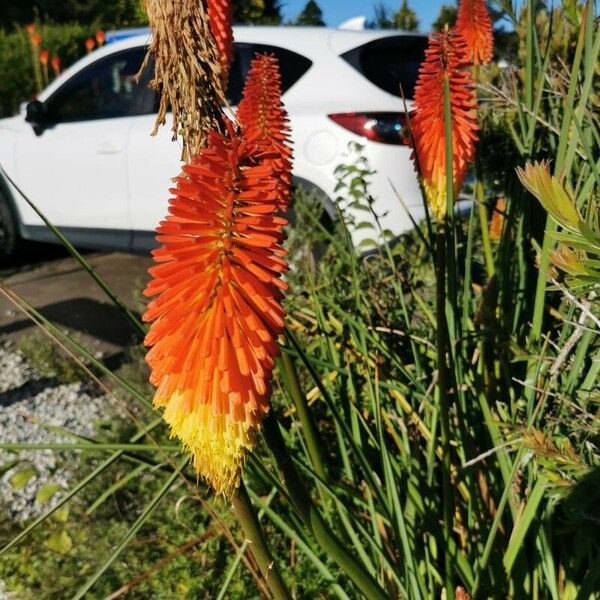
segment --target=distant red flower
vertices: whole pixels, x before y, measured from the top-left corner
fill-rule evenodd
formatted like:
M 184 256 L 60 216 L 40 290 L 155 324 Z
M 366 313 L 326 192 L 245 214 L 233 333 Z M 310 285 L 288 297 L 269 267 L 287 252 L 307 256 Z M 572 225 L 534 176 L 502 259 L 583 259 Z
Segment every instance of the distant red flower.
M 49 51 L 46 49 L 41 49 L 39 55 L 39 59 L 41 64 L 43 65 L 47 65 L 49 61 Z
M 40 34 L 35 31 L 30 35 L 31 44 L 32 42 L 33 46 L 38 47 L 41 43 L 42 39 Z
M 95 33 L 95 39 L 98 46 L 100 46 L 104 44 L 105 40 L 105 35 L 104 31 L 98 29 Z
M 290 131 L 288 116 L 281 100 L 281 78 L 277 58 L 272 55 L 262 54 L 256 56 L 252 61 L 245 85 L 242 99 L 238 106 L 237 115 L 244 139 L 256 146 L 257 152 L 263 155 L 263 162 L 272 165 L 274 169 L 280 173 L 281 189 L 280 197 L 284 211 L 289 199 L 292 176 L 292 152 L 289 140 Z
M 61 62 L 59 56 L 55 55 L 52 57 L 51 64 L 52 68 L 56 76 L 60 73 L 61 67 Z
M 456 31 L 465 39 L 469 60 L 476 65 L 489 63 L 493 57 L 493 26 L 485 0 L 460 0 L 456 25 Z
M 36 27 L 34 23 L 31 23 L 26 25 L 26 30 L 30 36 L 34 34 L 36 31 Z
M 476 105 L 474 93 L 474 81 L 466 68 L 469 64 L 464 40 L 453 31 L 445 30 L 440 33 L 431 35 L 425 57 L 420 69 L 414 97 L 414 110 L 411 116 L 411 126 L 414 137 L 414 158 L 418 158 L 418 164 L 430 207 L 437 218 L 442 219 L 446 216 L 446 149 L 444 110 L 445 82 L 449 84 L 451 110 L 453 157 L 453 182 L 456 193 L 462 184 L 470 162 L 474 156 L 478 127 L 476 117 Z
M 228 81 L 229 71 L 233 58 L 233 33 L 231 25 L 232 19 L 232 9 L 231 0 L 208 0 L 208 8 L 209 26 L 215 40 L 222 70 L 222 80 L 225 87 Z
M 95 46 L 95 42 L 94 38 L 90 37 L 85 40 L 85 47 L 88 53 L 92 51 L 93 50 Z

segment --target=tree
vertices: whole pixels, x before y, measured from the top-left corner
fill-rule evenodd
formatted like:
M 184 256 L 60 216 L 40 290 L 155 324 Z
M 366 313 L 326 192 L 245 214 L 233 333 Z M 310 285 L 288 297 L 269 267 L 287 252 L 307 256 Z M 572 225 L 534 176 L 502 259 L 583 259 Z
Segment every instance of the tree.
M 249 23 L 275 25 L 280 24 L 282 20 L 280 0 L 233 0 L 233 7 L 234 21 L 237 23 Z
M 324 26 L 325 24 L 322 17 L 322 11 L 318 4 L 313 0 L 309 0 L 302 11 L 293 22 L 294 25 L 309 26 Z
M 140 0 L 114 0 L 110 2 L 103 0 L 21 0 L 17 2 L 0 2 L 0 27 L 7 28 L 15 24 L 25 24 L 40 19 L 44 22 L 50 22 L 58 24 L 70 22 L 88 23 L 96 23 L 100 26 L 107 27 L 119 27 L 139 24 L 146 21 L 145 13 L 140 8 Z
M 398 29 L 406 31 L 417 31 L 419 24 L 415 11 L 410 8 L 407 0 L 403 0 L 399 10 L 393 15 L 393 24 Z
M 434 22 L 432 26 L 433 30 L 438 32 L 442 30 L 447 23 L 449 27 L 453 27 L 456 21 L 457 15 L 457 10 L 456 6 L 450 5 L 443 5 L 437 18 Z
M 390 29 L 394 27 L 390 10 L 383 2 L 379 2 L 373 6 L 374 16 L 373 21 L 369 21 L 366 26 L 367 28 L 374 29 Z

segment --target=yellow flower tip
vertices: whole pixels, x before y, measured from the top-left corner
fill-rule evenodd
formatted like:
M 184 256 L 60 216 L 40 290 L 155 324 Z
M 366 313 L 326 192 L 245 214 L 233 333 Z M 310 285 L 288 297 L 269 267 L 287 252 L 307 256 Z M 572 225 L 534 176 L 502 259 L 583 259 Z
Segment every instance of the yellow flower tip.
M 423 184 L 429 207 L 434 217 L 439 221 L 443 221 L 447 214 L 447 204 L 446 185 L 445 181 L 429 182 L 423 179 Z
M 186 410 L 186 393 L 177 392 L 168 398 L 155 397 L 154 402 L 155 406 L 165 408 L 163 417 L 170 427 L 172 435 L 180 439 L 186 451 L 190 452 L 196 472 L 214 489 L 215 493 L 229 497 L 239 485 L 242 469 L 247 455 L 254 447 L 254 435 L 264 414 L 267 410 L 267 405 L 259 407 L 257 412 L 249 411 L 242 406 L 232 414 L 217 414 L 209 404 L 198 405 L 193 411 Z

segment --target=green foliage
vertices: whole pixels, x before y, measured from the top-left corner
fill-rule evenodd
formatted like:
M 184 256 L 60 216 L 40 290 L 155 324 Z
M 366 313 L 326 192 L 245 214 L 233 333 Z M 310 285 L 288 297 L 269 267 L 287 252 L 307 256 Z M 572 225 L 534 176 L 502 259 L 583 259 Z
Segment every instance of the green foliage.
M 0 79 L 3 83 L 0 87 L 0 118 L 15 114 L 20 103 L 32 98 L 35 94 L 35 83 L 33 67 L 33 55 L 27 32 L 19 27 L 9 33 L 0 29 Z M 90 25 L 67 24 L 63 25 L 40 25 L 39 30 L 42 37 L 41 47 L 49 50 L 51 56 L 58 55 L 64 69 L 85 54 L 84 40 L 93 34 L 98 27 L 97 21 Z
M 419 27 L 419 23 L 415 11 L 409 7 L 408 0 L 403 0 L 401 5 L 397 12 L 394 15 L 393 19 L 395 27 L 401 30 L 408 31 L 417 31 Z
M 233 0 L 234 21 L 237 23 L 248 23 L 268 25 L 276 25 L 282 23 L 281 6 L 280 0 Z
M 24 336 L 18 343 L 18 351 L 23 355 L 24 359 L 44 377 L 53 377 L 60 383 L 70 383 L 83 380 L 87 377 L 83 370 L 62 352 L 46 335 L 39 333 Z
M 292 23 L 293 25 L 302 26 L 324 26 L 324 24 L 322 12 L 318 4 L 313 0 L 309 0 L 301 12 Z
M 5 2 L 0 9 L 0 28 L 8 29 L 14 25 L 25 25 L 41 19 L 45 22 L 56 24 L 83 23 L 97 23 L 102 27 L 120 27 L 133 26 L 147 22 L 141 3 L 137 0 L 113 0 L 109 2 L 102 0 L 19 0 L 19 2 Z
M 453 27 L 456 21 L 457 15 L 457 9 L 455 5 L 447 5 L 445 4 L 441 6 L 440 11 L 436 19 L 432 25 L 432 30 L 440 32 L 447 24 L 449 27 Z

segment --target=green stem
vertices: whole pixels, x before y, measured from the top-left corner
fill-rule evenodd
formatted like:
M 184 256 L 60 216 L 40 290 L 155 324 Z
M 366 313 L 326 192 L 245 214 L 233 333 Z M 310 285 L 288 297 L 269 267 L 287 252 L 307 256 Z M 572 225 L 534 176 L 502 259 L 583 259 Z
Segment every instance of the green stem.
M 490 279 L 494 274 L 495 270 L 494 265 L 493 251 L 489 234 L 489 216 L 485 202 L 484 189 L 483 184 L 479 176 L 479 172 L 476 173 L 475 194 L 477 204 L 481 230 L 483 248 L 487 275 Z
M 292 399 L 301 423 L 302 432 L 309 454 L 312 465 L 317 475 L 322 479 L 326 479 L 326 472 L 320 446 L 317 428 L 307 403 L 306 397 L 302 391 L 294 363 L 289 354 L 283 351 L 282 356 L 279 360 L 279 366 L 281 374 L 287 389 Z
M 276 600 L 291 600 L 291 596 L 284 583 L 267 544 L 260 524 L 244 483 L 242 481 L 232 498 L 232 505 L 246 537 L 250 544 L 251 551 L 257 563 L 267 585 Z
M 450 414 L 449 381 L 447 337 L 449 332 L 446 315 L 446 280 L 453 276 L 455 272 L 447 273 L 446 258 L 447 254 L 448 222 L 438 223 L 436 238 L 436 318 L 437 324 L 436 335 L 438 378 L 437 388 L 440 408 L 440 420 L 442 455 L 443 530 L 444 544 L 444 583 L 447 600 L 454 600 L 455 590 L 453 574 L 453 561 L 449 550 L 452 538 L 454 510 L 454 503 L 451 479 Z M 444 81 L 444 111 L 446 158 L 446 185 L 447 215 L 452 221 L 454 206 L 454 194 L 452 126 L 452 119 L 449 81 L 447 76 Z
M 376 581 L 350 553 L 330 529 L 314 505 L 305 485 L 301 480 L 288 452 L 280 430 L 278 422 L 273 409 L 263 422 L 263 432 L 265 440 L 277 464 L 295 510 L 326 554 L 338 564 L 347 574 L 368 600 L 389 600 L 388 596 Z

